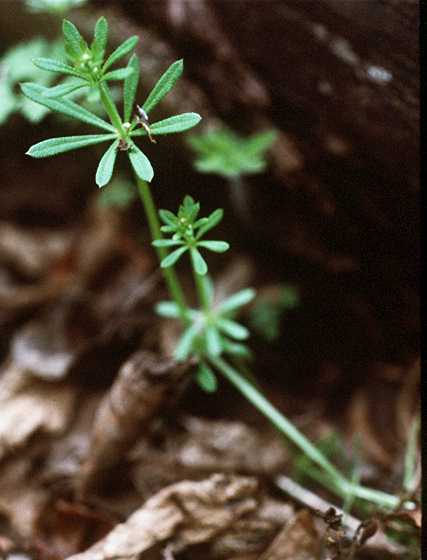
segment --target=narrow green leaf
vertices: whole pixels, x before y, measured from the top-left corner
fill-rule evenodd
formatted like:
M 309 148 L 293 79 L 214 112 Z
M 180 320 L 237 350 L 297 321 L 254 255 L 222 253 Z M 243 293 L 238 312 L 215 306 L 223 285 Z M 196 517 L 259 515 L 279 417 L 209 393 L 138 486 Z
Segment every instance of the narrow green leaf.
M 125 41 L 114 50 L 107 59 L 103 67 L 104 71 L 114 64 L 114 63 L 134 49 L 138 41 L 138 36 L 132 36 Z
M 66 115 L 81 121 L 106 130 L 109 131 L 115 132 L 114 127 L 99 117 L 70 100 L 66 99 L 60 99 L 50 98 L 45 95 L 46 88 L 37 84 L 25 83 L 21 85 L 21 89 L 24 95 L 33 101 L 52 110 Z
M 201 241 L 197 243 L 197 247 L 202 247 L 217 253 L 222 253 L 226 251 L 230 248 L 230 245 L 226 242 L 221 241 L 217 241 L 211 240 L 213 241 Z
M 148 114 L 173 87 L 183 72 L 183 60 L 181 59 L 173 63 L 160 78 L 150 93 L 143 105 L 144 110 Z
M 183 254 L 189 249 L 186 245 L 185 247 L 181 247 L 172 252 L 166 257 L 161 261 L 161 268 L 167 268 L 174 265 Z
M 193 127 L 199 123 L 202 117 L 196 113 L 182 113 L 154 123 L 150 125 L 150 130 L 153 135 L 162 135 L 183 132 Z M 147 132 L 142 128 L 132 131 L 132 136 L 142 136 L 147 135 Z
M 227 319 L 221 318 L 217 320 L 218 329 L 219 328 L 227 335 L 237 340 L 243 340 L 247 339 L 250 335 L 249 330 L 245 327 L 234 321 Z
M 175 350 L 174 355 L 176 361 L 183 361 L 188 358 L 189 354 L 191 353 L 193 344 L 196 338 L 199 333 L 199 327 L 195 322 L 191 326 L 186 329 L 181 337 Z
M 160 210 L 159 211 L 159 215 L 162 221 L 167 225 L 174 226 L 178 223 L 178 219 L 177 218 L 171 211 L 163 209 L 162 209 Z
M 94 37 L 93 41 L 91 45 L 91 49 L 93 57 L 98 61 L 102 61 L 104 57 L 108 38 L 108 23 L 105 17 L 103 16 L 97 20 L 94 31 Z
M 208 218 L 206 217 L 202 217 L 204 218 L 199 218 L 194 224 L 194 228 L 198 228 L 207 223 L 208 222 Z
M 222 349 L 222 345 L 221 338 L 217 330 L 214 326 L 208 326 L 205 331 L 207 349 L 208 353 L 213 356 L 217 356 L 221 354 Z
M 231 341 L 224 338 L 223 341 L 223 351 L 228 354 L 236 356 L 242 358 L 248 359 L 252 357 L 252 354 L 249 348 L 245 345 L 240 343 L 236 343 Z
M 181 241 L 169 239 L 160 239 L 152 242 L 153 247 L 169 247 L 181 245 L 184 243 Z
M 128 67 L 133 69 L 133 73 L 126 78 L 124 84 L 123 94 L 124 104 L 124 122 L 130 122 L 135 101 L 135 98 L 139 80 L 140 72 L 140 65 L 138 57 L 134 53 L 129 60 Z
M 209 393 L 217 392 L 218 385 L 217 378 L 214 372 L 204 363 L 200 364 L 200 365 L 196 374 L 196 380 L 200 387 L 205 391 Z
M 263 132 L 257 133 L 250 137 L 245 143 L 243 150 L 247 156 L 254 155 L 263 155 L 264 152 L 270 148 L 277 139 L 278 136 L 276 130 L 268 130 Z
M 198 275 L 204 276 L 207 273 L 208 269 L 206 262 L 200 253 L 196 248 L 191 248 L 190 253 L 193 264 L 195 271 Z
M 170 301 L 162 301 L 155 306 L 155 310 L 157 314 L 163 317 L 168 318 L 173 318 L 177 319 L 180 318 L 180 309 L 178 305 L 174 302 Z
M 40 158 L 49 157 L 58 154 L 107 141 L 115 138 L 115 134 L 103 134 L 99 135 L 87 135 L 52 138 L 38 143 L 32 146 L 26 153 L 28 155 L 35 158 Z
M 119 140 L 114 141 L 104 154 L 99 163 L 96 173 L 96 183 L 100 188 L 108 184 L 111 179 L 113 172 L 116 159 Z
M 231 296 L 219 305 L 218 309 L 221 314 L 231 312 L 244 305 L 250 302 L 255 296 L 255 291 L 251 288 L 247 288 L 236 293 Z
M 196 235 L 196 239 L 199 239 L 206 233 L 218 224 L 222 220 L 223 216 L 223 209 L 217 209 L 211 213 L 207 219 L 207 221 L 201 226 Z
M 66 49 L 70 55 L 74 58 L 79 58 L 85 51 L 88 48 L 86 43 L 77 28 L 73 23 L 68 20 L 64 19 L 62 25 L 62 29 L 64 37 L 64 42 Z
M 176 231 L 176 226 L 173 226 L 165 225 L 160 227 L 161 231 L 165 233 L 172 233 Z
M 52 59 L 40 57 L 38 58 L 34 58 L 33 61 L 34 65 L 41 69 L 46 71 L 79 77 L 84 78 L 84 74 L 78 71 L 74 68 L 60 61 Z
M 104 75 L 102 79 L 105 81 L 114 81 L 125 80 L 125 79 L 130 77 L 133 73 L 133 68 L 128 67 L 124 67 L 124 68 L 117 69 L 110 72 L 108 72 Z
M 88 83 L 80 81 L 76 82 L 60 84 L 56 86 L 45 89 L 44 95 L 47 97 L 52 98 L 62 97 L 79 89 L 83 87 L 87 87 Z
M 149 160 L 141 150 L 134 144 L 133 144 L 127 153 L 131 163 L 137 176 L 143 180 L 150 182 L 154 175 L 153 169 Z

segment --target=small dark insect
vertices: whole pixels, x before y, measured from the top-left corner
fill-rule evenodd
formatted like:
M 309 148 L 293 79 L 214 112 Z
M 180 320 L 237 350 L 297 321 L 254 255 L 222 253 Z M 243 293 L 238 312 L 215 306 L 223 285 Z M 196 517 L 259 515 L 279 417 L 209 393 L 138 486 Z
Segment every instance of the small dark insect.
M 323 518 L 326 524 L 334 530 L 338 531 L 341 527 L 342 521 L 342 514 L 338 514 L 334 508 L 330 507 L 323 515 Z
M 137 110 L 137 114 L 136 119 L 138 123 L 139 124 L 145 129 L 151 142 L 153 143 L 157 143 L 155 139 L 152 137 L 151 132 L 149 125 L 149 118 L 142 106 L 136 105 Z

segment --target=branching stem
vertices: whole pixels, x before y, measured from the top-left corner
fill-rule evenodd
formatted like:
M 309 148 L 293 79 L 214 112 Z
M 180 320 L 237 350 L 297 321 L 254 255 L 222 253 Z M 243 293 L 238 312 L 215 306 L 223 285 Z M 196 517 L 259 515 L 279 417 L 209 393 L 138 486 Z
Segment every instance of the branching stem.
M 110 90 L 105 82 L 98 83 L 98 88 L 100 95 L 102 103 L 109 117 L 112 124 L 116 129 L 122 139 L 126 139 L 126 132 L 124 128 L 119 114 L 116 106 L 111 96 Z
M 149 227 L 152 239 L 155 240 L 162 239 L 159 220 L 157 216 L 157 211 L 152 197 L 150 188 L 147 182 L 137 178 L 138 191 L 143 204 Z M 187 325 L 189 320 L 186 313 L 187 307 L 184 294 L 177 276 L 173 267 L 162 269 L 164 278 L 171 296 L 179 307 L 183 324 Z M 167 249 L 163 247 L 155 247 L 160 261 L 164 259 L 168 253 Z

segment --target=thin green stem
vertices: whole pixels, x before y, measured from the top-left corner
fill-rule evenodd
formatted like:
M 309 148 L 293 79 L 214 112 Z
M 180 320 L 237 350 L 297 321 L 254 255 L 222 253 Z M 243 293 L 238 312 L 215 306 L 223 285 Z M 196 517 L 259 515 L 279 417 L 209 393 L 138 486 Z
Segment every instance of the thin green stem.
M 332 486 L 336 494 L 340 496 L 351 495 L 377 504 L 382 507 L 391 508 L 396 508 L 399 503 L 398 497 L 379 491 L 361 486 L 348 481 L 317 448 L 281 413 L 264 397 L 260 391 L 231 366 L 221 358 L 209 356 L 209 362 L 219 371 L 263 414 L 271 421 L 273 425 L 307 455 L 311 460 L 325 471 L 330 477 Z
M 122 122 L 116 106 L 112 98 L 109 88 L 105 82 L 98 83 L 98 90 L 99 90 L 102 103 L 113 125 L 119 133 L 121 138 L 125 139 L 127 134 Z
M 162 239 L 162 235 L 156 209 L 149 186 L 145 181 L 137 177 L 138 192 L 142 201 L 148 222 L 152 238 L 154 240 Z M 189 321 L 186 312 L 187 306 L 182 288 L 173 268 L 173 267 L 162 269 L 164 278 L 170 294 L 174 299 L 180 310 L 181 319 L 183 324 L 187 325 Z M 109 89 L 106 83 L 103 82 L 98 84 L 101 100 L 106 111 L 113 125 L 119 133 L 122 138 L 126 138 L 126 130 L 125 130 L 116 106 L 113 100 Z M 164 247 L 157 247 L 156 250 L 160 261 L 167 256 L 168 252 Z
M 157 240 L 163 238 L 160 228 L 159 220 L 157 216 L 157 211 L 151 193 L 149 185 L 144 181 L 137 177 L 138 191 L 143 204 L 147 219 L 152 239 Z M 180 309 L 181 319 L 184 325 L 187 325 L 189 321 L 186 311 L 187 307 L 184 294 L 173 267 L 161 269 L 170 294 Z M 162 247 L 155 247 L 160 261 L 164 259 L 168 254 L 167 248 Z
M 206 288 L 206 276 L 202 276 L 198 274 L 195 269 L 193 262 L 192 267 L 194 279 L 201 307 L 205 313 L 209 313 L 210 308 L 210 304 Z

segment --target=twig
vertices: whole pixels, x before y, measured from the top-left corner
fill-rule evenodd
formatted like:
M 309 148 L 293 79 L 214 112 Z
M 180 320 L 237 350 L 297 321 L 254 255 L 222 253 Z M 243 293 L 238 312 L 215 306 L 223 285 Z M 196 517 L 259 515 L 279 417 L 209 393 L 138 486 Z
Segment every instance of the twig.
M 314 511 L 324 513 L 329 510 L 334 509 L 337 515 L 341 517 L 341 524 L 351 531 L 353 538 L 357 536 L 363 528 L 365 523 L 322 498 L 284 475 L 280 475 L 275 479 L 275 483 L 278 488 L 300 503 Z M 369 539 L 369 546 L 373 548 L 387 550 L 393 553 L 402 553 L 405 548 L 390 541 L 383 532 L 378 532 Z

